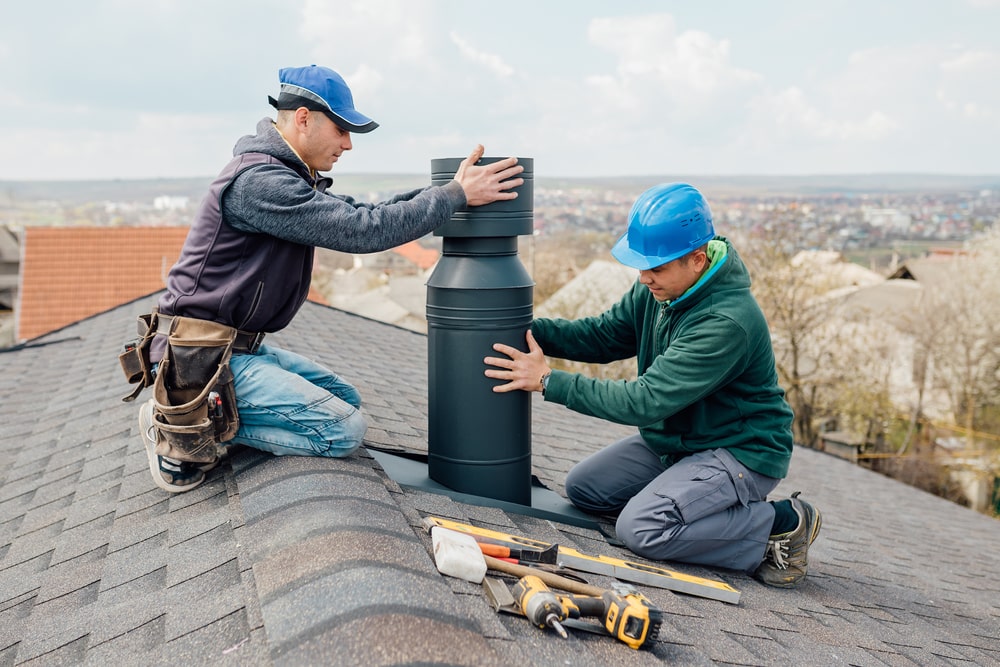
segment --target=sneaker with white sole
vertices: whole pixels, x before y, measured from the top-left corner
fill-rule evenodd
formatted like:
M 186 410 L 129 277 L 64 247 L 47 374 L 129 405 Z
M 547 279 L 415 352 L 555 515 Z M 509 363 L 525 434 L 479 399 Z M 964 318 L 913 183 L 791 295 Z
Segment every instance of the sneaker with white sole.
M 798 498 L 800 492 L 794 492 L 790 498 L 792 506 L 799 518 L 798 526 L 790 532 L 771 536 L 766 547 L 764 559 L 755 572 L 754 577 L 766 584 L 777 587 L 786 588 L 793 588 L 806 576 L 808 564 L 808 548 L 815 540 L 819 533 L 822 521 L 820 512 L 811 504 Z
M 151 399 L 139 408 L 139 427 L 149 463 L 149 468 L 155 484 L 163 490 L 173 493 L 186 492 L 199 486 L 205 480 L 205 472 L 214 468 L 218 461 L 203 463 L 191 463 L 157 455 L 155 451 L 160 434 L 153 421 L 154 401 Z

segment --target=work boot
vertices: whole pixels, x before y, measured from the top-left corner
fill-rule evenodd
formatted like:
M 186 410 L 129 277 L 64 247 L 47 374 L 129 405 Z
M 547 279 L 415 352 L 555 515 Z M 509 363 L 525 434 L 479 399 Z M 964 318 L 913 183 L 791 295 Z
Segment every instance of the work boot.
M 154 423 L 154 403 L 152 399 L 140 407 L 139 416 L 139 426 L 147 456 L 152 477 L 157 486 L 166 491 L 173 493 L 179 493 L 194 489 L 204 481 L 206 471 L 214 468 L 218 460 L 207 463 L 191 463 L 157 455 L 156 447 L 160 434 Z
M 754 573 L 754 577 L 766 584 L 777 587 L 788 588 L 794 587 L 806 576 L 808 563 L 807 558 L 808 548 L 815 540 L 819 533 L 821 525 L 821 514 L 813 505 L 798 498 L 800 492 L 794 492 L 791 497 L 791 504 L 799 518 L 798 526 L 790 532 L 770 536 L 765 552 L 765 557 Z

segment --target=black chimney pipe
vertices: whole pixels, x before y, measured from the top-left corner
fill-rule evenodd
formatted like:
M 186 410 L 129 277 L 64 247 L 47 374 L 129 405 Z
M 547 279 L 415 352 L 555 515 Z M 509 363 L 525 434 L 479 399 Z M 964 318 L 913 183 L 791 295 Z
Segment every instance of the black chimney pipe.
M 515 189 L 518 198 L 459 211 L 433 234 L 443 237 L 443 254 L 427 283 L 428 363 L 428 474 L 431 479 L 455 491 L 525 505 L 531 505 L 531 393 L 516 391 L 501 394 L 491 391 L 499 382 L 485 377 L 483 358 L 494 354 L 492 343 L 500 342 L 527 352 L 525 335 L 533 320 L 533 281 L 517 256 L 517 236 L 533 234 L 533 159 L 519 157 L 524 183 Z M 453 178 L 462 158 L 432 159 L 432 184 L 445 184 Z M 479 165 L 495 162 L 503 158 L 481 158 Z

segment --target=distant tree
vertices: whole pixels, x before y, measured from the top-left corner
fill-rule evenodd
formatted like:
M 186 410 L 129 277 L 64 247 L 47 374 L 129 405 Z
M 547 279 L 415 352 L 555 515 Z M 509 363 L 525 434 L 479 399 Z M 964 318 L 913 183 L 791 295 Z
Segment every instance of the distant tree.
M 594 265 L 595 260 L 603 260 L 619 266 L 609 253 L 616 237 L 604 232 L 573 230 L 552 235 L 534 237 L 533 260 L 530 264 L 534 268 L 536 316 L 574 319 L 600 314 L 618 300 L 631 283 L 622 273 L 615 273 L 603 290 L 569 293 L 564 287 Z M 591 364 L 552 358 L 549 364 L 554 368 L 602 379 L 634 379 L 636 375 L 635 358 L 604 364 Z
M 613 260 L 595 259 L 570 283 L 563 286 L 535 309 L 535 316 L 574 320 L 599 315 L 619 301 L 631 288 L 638 276 L 638 271 L 624 266 Z M 632 358 L 601 364 L 595 364 L 555 359 L 549 361 L 553 368 L 574 372 L 601 379 L 634 379 L 637 374 L 636 360 Z
M 751 288 L 763 311 L 771 330 L 779 379 L 794 413 L 793 432 L 797 442 L 810 446 L 816 444 L 818 420 L 828 416 L 823 404 L 833 382 L 831 372 L 836 366 L 837 354 L 833 345 L 828 343 L 831 333 L 825 326 L 829 318 L 829 307 L 820 297 L 832 288 L 821 275 L 817 275 L 808 265 L 797 264 L 793 261 L 799 246 L 786 229 L 758 229 L 738 245 L 751 275 Z
M 1000 312 L 1000 230 L 995 230 L 969 246 L 967 255 L 951 261 L 948 281 L 924 285 L 914 321 L 922 327 L 917 335 L 922 356 L 933 370 L 923 381 L 946 391 L 956 418 L 967 434 L 971 449 L 973 435 L 977 430 L 996 431 L 999 425 L 996 418 L 1000 404 Z
M 814 261 L 812 255 L 799 251 L 804 244 L 792 226 L 758 228 L 738 245 L 751 273 L 751 287 L 768 321 L 774 346 L 778 376 L 794 414 L 793 431 L 796 442 L 815 447 L 821 425 L 834 421 L 838 428 L 866 438 L 879 437 L 887 424 L 895 418 L 895 411 L 889 399 L 889 388 L 896 352 L 894 339 L 886 336 L 882 327 L 863 313 L 855 313 L 848 320 L 841 312 L 843 280 L 838 272 Z
M 997 440 L 995 436 L 983 437 L 983 432 L 996 432 L 1000 403 L 1000 279 L 1000 234 L 994 233 L 971 244 L 969 254 L 948 266 L 948 280 L 921 283 L 921 296 L 912 315 L 901 320 L 889 313 L 853 311 L 844 308 L 843 291 L 814 267 L 796 262 L 794 234 L 786 230 L 759 233 L 741 246 L 751 272 L 753 288 L 772 328 L 778 373 L 795 413 L 794 431 L 797 443 L 814 445 L 819 424 L 834 417 L 840 427 L 876 444 L 876 451 L 907 457 L 875 461 L 875 469 L 962 504 L 980 505 L 965 494 L 969 492 L 949 470 L 948 463 L 933 456 L 933 450 L 911 446 L 931 436 L 920 432 L 927 395 L 947 394 L 960 431 L 966 434 L 969 450 L 981 451 Z M 912 409 L 902 409 L 890 401 L 890 381 L 902 368 L 896 358 L 912 355 L 912 380 L 916 390 Z M 984 476 L 988 486 L 1000 471 L 983 468 L 989 457 L 979 457 L 973 471 Z
M 585 230 L 566 230 L 550 234 L 541 234 L 521 239 L 520 257 L 535 281 L 534 294 L 535 305 L 543 304 L 549 297 L 574 278 L 595 259 L 611 259 L 610 251 L 615 239 L 610 233 Z
M 0 349 L 11 347 L 16 343 L 15 334 L 15 319 L 11 313 L 7 312 L 0 312 Z

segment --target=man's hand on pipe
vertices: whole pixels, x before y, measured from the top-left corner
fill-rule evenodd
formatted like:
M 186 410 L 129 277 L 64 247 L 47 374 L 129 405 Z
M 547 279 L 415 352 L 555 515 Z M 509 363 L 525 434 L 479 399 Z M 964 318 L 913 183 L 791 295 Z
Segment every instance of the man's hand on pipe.
M 493 349 L 507 357 L 485 357 L 484 362 L 489 366 L 494 366 L 484 371 L 487 377 L 508 382 L 493 387 L 494 392 L 502 393 L 517 390 L 533 392 L 543 390 L 543 380 L 551 371 L 545 359 L 545 355 L 529 329 L 526 334 L 528 353 L 523 352 L 513 347 L 499 343 L 493 344 Z

